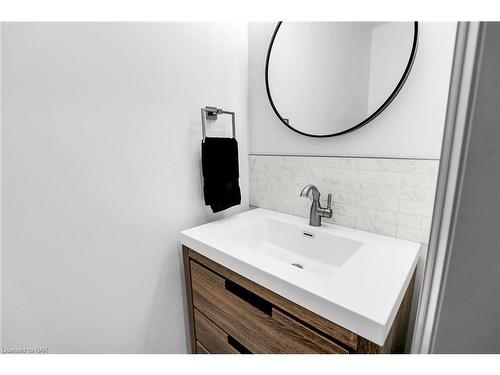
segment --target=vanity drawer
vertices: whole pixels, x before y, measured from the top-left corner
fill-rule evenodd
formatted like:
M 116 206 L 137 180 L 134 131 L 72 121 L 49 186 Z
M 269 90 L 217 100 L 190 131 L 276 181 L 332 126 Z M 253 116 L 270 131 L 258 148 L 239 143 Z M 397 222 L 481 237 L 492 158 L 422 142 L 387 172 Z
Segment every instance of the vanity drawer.
M 310 347 L 316 352 L 321 353 L 329 353 L 348 354 L 349 352 L 344 348 L 311 329 L 302 324 L 287 314 L 277 309 L 273 308 L 272 311 L 272 316 L 275 321 L 279 322 L 290 329 L 292 333 L 292 339 L 301 340 L 308 340 L 315 345 Z
M 343 346 L 347 347 L 351 350 L 357 351 L 358 336 L 354 333 L 296 304 L 252 281 L 205 257 L 198 253 L 184 246 L 185 263 L 189 272 L 185 273 L 190 276 L 191 271 L 189 266 L 192 260 L 204 266 L 226 280 L 229 280 L 251 291 L 269 302 L 278 309 L 287 313 L 308 326 L 313 327 L 327 337 L 332 337 Z M 191 279 L 189 279 L 188 284 L 190 286 L 187 290 L 189 294 L 188 301 L 192 302 L 191 291 Z
M 252 353 L 348 353 L 348 350 L 303 324 L 287 314 L 282 312 L 266 300 L 235 283 L 220 276 L 194 261 L 190 261 L 193 305 L 198 310 L 217 326 L 228 335 L 231 336 Z M 211 353 L 212 351 L 201 340 L 200 341 Z
M 236 354 L 241 353 L 229 344 L 229 338 L 227 334 L 219 328 L 195 308 L 194 310 L 195 330 L 197 344 L 201 344 L 202 348 L 212 354 Z M 198 345 L 197 347 L 198 354 L 200 352 Z
M 211 354 L 204 346 L 197 341 L 196 342 L 196 354 Z

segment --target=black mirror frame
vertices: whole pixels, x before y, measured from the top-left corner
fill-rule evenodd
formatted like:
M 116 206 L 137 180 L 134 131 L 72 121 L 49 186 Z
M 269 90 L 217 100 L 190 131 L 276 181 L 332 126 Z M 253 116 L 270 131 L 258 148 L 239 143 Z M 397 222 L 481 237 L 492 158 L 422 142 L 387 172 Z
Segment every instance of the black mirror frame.
M 399 93 L 406 81 L 413 66 L 416 55 L 418 43 L 418 22 L 414 20 L 414 32 L 412 48 L 408 62 L 403 74 L 396 87 L 382 105 L 368 117 L 366 119 L 346 130 L 336 133 L 321 135 L 316 135 L 302 132 L 293 127 L 281 116 L 274 103 L 271 94 L 268 76 L 269 72 L 269 65 L 272 48 L 278 32 L 283 21 L 279 21 L 272 35 L 268 49 L 266 58 L 265 73 L 265 81 L 267 96 L 274 112 L 281 122 L 291 130 L 299 134 L 310 137 L 319 138 L 333 137 L 338 136 L 352 132 L 362 127 L 372 121 L 384 111 L 391 103 Z

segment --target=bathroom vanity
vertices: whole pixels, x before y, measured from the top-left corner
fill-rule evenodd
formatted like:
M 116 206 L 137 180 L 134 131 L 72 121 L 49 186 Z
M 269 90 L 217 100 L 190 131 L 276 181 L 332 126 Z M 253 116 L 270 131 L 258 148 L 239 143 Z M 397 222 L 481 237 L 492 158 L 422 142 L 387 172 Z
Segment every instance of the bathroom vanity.
M 309 227 L 306 219 L 263 209 L 257 209 L 197 227 L 182 232 L 183 254 L 187 301 L 193 353 L 397 353 L 404 352 L 419 244 L 329 224 L 316 228 Z
M 420 244 L 412 242 L 321 222 L 333 216 L 330 194 L 325 208 L 320 205 L 320 190 L 310 183 L 299 194 L 312 199 L 309 219 L 262 209 L 253 210 L 181 232 L 192 349 L 195 353 L 395 353 L 405 351 L 415 272 Z M 266 57 L 264 77 L 269 103 L 277 118 L 289 129 L 304 136 L 319 138 L 340 136 L 356 130 L 369 123 L 387 108 L 402 88 L 411 70 L 416 54 L 418 38 L 418 23 L 325 23 L 314 25 L 303 23 L 278 22 L 272 35 Z M 205 140 L 205 120 L 225 111 L 211 107 L 202 108 L 203 136 Z M 304 42 L 307 53 L 297 54 L 299 40 Z M 366 45 L 373 45 L 377 53 L 366 53 Z M 380 31 L 384 36 L 383 42 L 373 42 Z M 377 76 L 376 84 L 364 72 Z M 216 163 L 214 169 L 226 169 Z M 379 67 L 392 67 L 386 72 Z M 357 42 L 345 44 L 345 40 Z

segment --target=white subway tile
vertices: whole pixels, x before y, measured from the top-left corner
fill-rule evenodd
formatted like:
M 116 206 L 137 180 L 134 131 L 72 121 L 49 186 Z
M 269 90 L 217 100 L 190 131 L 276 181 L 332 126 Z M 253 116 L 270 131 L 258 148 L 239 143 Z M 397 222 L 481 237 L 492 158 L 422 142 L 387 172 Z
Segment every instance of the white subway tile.
M 293 214 L 293 206 L 286 204 L 276 202 L 272 202 L 270 208 L 270 209 L 285 213 L 289 214 Z
M 255 190 L 252 185 L 249 191 L 250 197 L 252 197 L 256 199 L 265 200 L 272 200 L 268 198 L 272 198 L 275 196 L 273 196 L 268 192 L 263 191 L 259 190 Z
M 375 220 L 378 222 L 390 224 L 394 224 L 394 225 L 398 224 L 397 215 L 397 213 L 392 211 L 376 210 Z
M 356 218 L 355 227 L 357 229 L 376 233 L 389 236 L 396 236 L 396 225 L 391 224 L 381 223 L 374 221 L 367 220 Z
M 402 159 L 391 159 L 387 158 L 389 159 L 378 159 L 381 161 L 377 164 L 379 165 L 379 169 L 377 170 L 392 172 L 400 172 L 403 170 L 403 166 L 404 160 Z
M 386 197 L 390 198 L 399 199 L 401 186 L 397 185 L 388 185 L 369 183 L 361 182 L 351 187 L 357 194 L 378 196 L 381 197 Z
M 429 239 L 429 231 L 416 229 L 412 228 L 407 228 L 399 226 L 398 225 L 396 235 L 398 238 L 405 239 L 413 241 L 421 242 L 422 243 L 427 244 Z
M 422 174 L 437 175 L 439 163 L 439 161 L 435 160 L 404 160 L 402 163 L 402 167 L 401 171 L 403 172 L 417 174 Z
M 278 203 L 287 204 L 291 206 L 310 206 L 310 202 L 307 198 L 298 196 L 299 195 L 281 194 L 277 194 L 273 200 L 274 201 Z
M 340 158 L 328 157 L 308 157 L 307 165 L 314 167 L 319 167 L 336 168 L 340 168 L 341 160 Z
M 416 202 L 401 200 L 400 205 L 399 212 L 404 213 L 425 216 L 430 217 L 432 216 L 433 204 L 420 202 Z
M 251 171 L 255 173 L 264 173 L 268 172 L 269 168 L 270 167 L 266 164 L 260 163 L 255 163 L 250 166 Z
M 397 159 L 387 159 L 379 158 L 381 159 L 371 158 L 362 159 L 361 165 L 363 170 L 372 171 L 396 172 L 401 172 L 401 161 Z
M 290 168 L 291 172 L 292 177 L 293 176 L 314 177 L 323 177 L 323 168 L 319 167 L 299 166 L 293 166 Z
M 401 213 L 397 213 L 397 222 L 398 226 L 415 229 L 428 230 L 430 229 L 431 222 L 431 218 L 429 217 L 417 215 L 407 214 Z
M 284 160 L 283 160 L 285 164 L 292 165 L 300 166 L 304 166 L 308 165 L 308 158 L 306 157 L 300 157 L 291 156 L 287 157 L 283 157 Z
M 437 176 L 438 175 L 440 162 L 439 160 L 429 160 L 429 174 Z
M 291 176 L 292 174 L 292 169 L 293 167 L 288 165 L 282 164 L 274 164 L 276 165 L 271 165 L 271 173 L 276 173 L 283 176 Z
M 333 202 L 333 210 L 334 214 L 337 213 L 347 216 L 352 216 L 357 218 L 361 218 L 365 219 L 374 220 L 376 210 L 372 208 L 361 207 L 359 206 L 339 203 Z
M 396 199 L 383 197 L 379 197 L 367 195 L 359 195 L 358 203 L 357 204 L 363 207 L 373 208 L 383 210 L 390 211 L 394 211 L 392 212 L 398 211 L 399 205 L 399 201 Z
M 354 228 L 356 219 L 354 217 L 346 216 L 338 214 L 334 214 L 331 218 L 324 218 L 323 220 L 326 222 L 338 225 Z
M 256 207 L 268 209 L 272 210 L 273 203 L 268 201 L 262 200 L 258 200 L 257 202 L 259 203 L 255 204 Z
M 254 196 L 253 197 L 250 193 L 249 203 L 250 205 L 261 208 L 270 208 L 271 206 L 271 202 L 261 199 L 259 199 Z
M 335 192 L 332 196 L 332 200 L 333 202 L 350 204 L 353 205 L 359 205 L 359 195 L 354 194 L 350 193 L 340 192 Z M 321 199 L 326 202 L 327 196 L 323 195 Z
M 352 193 L 356 193 L 355 185 L 359 184 L 358 182 L 354 181 L 348 181 L 338 180 L 330 178 L 324 178 L 321 180 L 321 184 L 331 190 L 330 192 L 333 193 L 339 192 Z
M 396 159 L 370 158 L 341 158 L 340 161 L 340 167 L 346 169 L 350 169 L 372 171 L 378 171 L 401 172 L 400 160 Z
M 262 181 L 253 181 L 252 184 L 252 189 L 256 190 L 260 190 L 261 191 L 266 190 L 266 183 Z
M 301 186 L 301 188 L 308 184 L 313 184 L 318 188 L 322 195 L 327 195 L 327 194 L 332 192 L 335 190 L 332 184 L 331 185 L 331 180 L 323 178 L 313 177 L 314 178 L 309 178 L 307 179 L 307 183 Z
M 400 186 L 400 199 L 405 200 L 407 200 L 419 202 L 427 202 L 428 192 L 429 189 L 417 187 Z
M 426 202 L 430 203 L 434 203 L 436 191 L 435 187 L 434 189 L 427 189 L 426 200 Z
M 358 171 L 354 170 L 332 168 L 326 167 L 328 168 L 324 168 L 324 177 L 333 179 L 338 180 L 343 180 L 354 181 L 358 180 Z
M 343 159 L 339 159 L 339 168 L 344 169 L 350 169 L 359 170 L 366 169 L 365 166 L 364 159 L 360 158 L 341 158 Z
M 435 188 L 437 180 L 437 175 L 418 174 L 412 173 L 403 173 L 401 182 L 402 186 L 414 187 L 429 188 Z
M 250 205 L 293 214 L 308 218 L 311 201 L 298 195 L 305 185 L 312 183 L 322 192 L 321 205 L 325 206 L 327 194 L 332 192 L 334 216 L 323 221 L 422 242 L 428 241 L 437 173 L 439 162 L 434 160 L 414 160 L 402 159 L 278 156 L 257 156 L 253 155 L 249 157 L 250 163 Z
M 293 213 L 294 215 L 304 217 L 309 217 L 309 214 L 310 212 L 308 207 L 300 207 L 294 206 L 293 208 L 292 206 Z
M 359 171 L 359 181 L 373 183 L 377 184 L 394 185 L 400 185 L 401 181 L 401 173 L 393 172 L 366 171 Z

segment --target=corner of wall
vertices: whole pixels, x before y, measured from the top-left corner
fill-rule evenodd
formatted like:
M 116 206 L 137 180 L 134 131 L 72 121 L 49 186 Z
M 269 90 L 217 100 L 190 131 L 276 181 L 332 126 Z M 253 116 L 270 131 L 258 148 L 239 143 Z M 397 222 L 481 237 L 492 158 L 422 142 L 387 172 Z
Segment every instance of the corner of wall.
M 0 21 L 0 349 L 2 346 L 2 285 L 2 229 L 1 213 L 2 205 L 2 198 L 1 200 L 2 192 L 2 181 L 1 177 L 2 175 L 1 171 L 2 159 L 2 136 L 1 138 L 2 130 L 2 27 L 3 23 Z
M 0 349 L 2 346 L 2 213 L 1 215 L 2 209 L 2 154 L 2 28 L 3 22 L 0 22 Z

